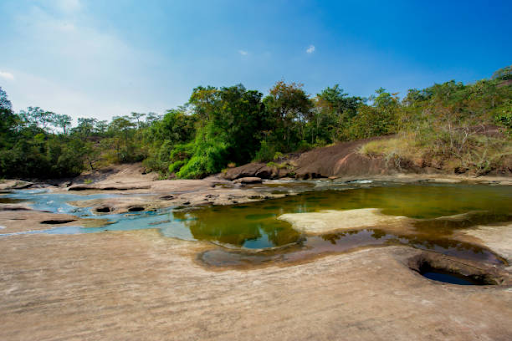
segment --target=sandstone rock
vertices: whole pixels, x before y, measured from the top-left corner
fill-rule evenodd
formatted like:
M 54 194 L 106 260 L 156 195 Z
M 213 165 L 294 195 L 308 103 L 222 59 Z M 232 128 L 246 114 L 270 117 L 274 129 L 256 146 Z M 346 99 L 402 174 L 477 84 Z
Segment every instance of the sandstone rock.
M 319 212 L 305 213 L 294 213 L 284 214 L 278 217 L 278 219 L 291 223 L 294 229 L 309 234 L 321 234 L 334 232 L 340 230 L 349 230 L 373 227 L 378 226 L 382 228 L 383 226 L 405 222 L 409 220 L 409 218 L 398 216 L 392 216 L 381 214 L 380 209 L 372 208 L 358 209 L 341 211 L 329 210 Z

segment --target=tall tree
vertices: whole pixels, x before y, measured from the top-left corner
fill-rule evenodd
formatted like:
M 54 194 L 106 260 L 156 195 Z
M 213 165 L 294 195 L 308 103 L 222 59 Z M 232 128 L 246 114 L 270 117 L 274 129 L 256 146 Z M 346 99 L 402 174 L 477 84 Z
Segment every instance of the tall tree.
M 269 90 L 269 95 L 264 98 L 263 102 L 275 127 L 274 132 L 275 136 L 281 136 L 281 143 L 283 148 L 287 150 L 292 150 L 295 138 L 303 138 L 303 127 L 305 123 L 310 117 L 311 113 L 312 103 L 308 96 L 302 88 L 304 84 L 294 83 L 287 84 L 283 81 L 279 81 Z M 302 136 L 295 136 L 294 134 L 296 129 L 300 131 Z

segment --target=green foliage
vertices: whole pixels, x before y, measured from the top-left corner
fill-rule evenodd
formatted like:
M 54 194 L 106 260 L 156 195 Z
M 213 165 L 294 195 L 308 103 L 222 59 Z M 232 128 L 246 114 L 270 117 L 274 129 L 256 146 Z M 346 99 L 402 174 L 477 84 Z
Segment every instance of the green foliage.
M 512 65 L 511 65 L 498 70 L 492 75 L 492 79 L 495 80 L 511 80 L 512 78 Z
M 257 151 L 255 156 L 253 160 L 257 162 L 267 162 L 273 160 L 276 153 L 275 146 L 271 144 L 267 143 L 267 141 L 261 141 L 261 144 L 259 150 Z
M 76 126 L 72 127 L 71 117 L 32 106 L 15 114 L 6 93 L 0 87 L 0 177 L 43 178 L 73 176 L 86 169 L 91 170 L 114 163 L 143 162 L 147 169 L 159 172 L 162 178 L 174 173 L 178 178 L 200 178 L 232 166 L 254 161 L 266 162 L 273 168 L 293 168 L 283 160 L 283 153 L 303 151 L 337 142 L 393 134 L 398 134 L 393 144 L 368 145 L 360 152 L 371 157 L 382 156 L 399 167 L 417 159 L 436 168 L 466 170 L 481 174 L 497 168 L 510 155 L 512 132 L 512 70 L 509 66 L 495 72 L 491 79 L 468 84 L 451 81 L 419 90 L 411 89 L 401 101 L 396 95 L 381 88 L 367 99 L 346 94 L 339 85 L 325 88 L 312 99 L 302 88 L 302 84 L 277 82 L 265 97 L 258 91 L 248 90 L 241 84 L 229 87 L 198 87 L 193 90 L 189 102 L 185 106 L 170 110 L 162 117 L 152 113 L 135 113 L 114 117 L 110 122 L 89 118 L 79 118 Z M 496 132 L 490 135 L 481 132 L 490 127 Z M 500 133 L 493 125 L 501 126 Z
M 189 161 L 187 160 L 180 160 L 176 161 L 169 166 L 169 172 L 172 173 L 176 173 Z
M 280 152 L 276 152 L 274 155 L 273 159 L 275 160 L 279 159 L 283 157 L 283 154 Z
M 188 148 L 192 148 L 187 150 L 187 156 L 190 155 L 190 159 L 180 169 L 176 176 L 179 178 L 201 178 L 211 174 L 220 172 L 226 165 L 228 153 L 227 154 L 228 145 L 223 141 L 227 138 L 220 132 L 216 129 L 211 122 L 209 125 L 198 130 L 194 143 L 188 146 Z M 172 155 L 176 157 L 178 155 Z
M 512 100 L 508 100 L 510 101 L 505 102 L 503 106 L 496 110 L 495 109 L 494 119 L 496 123 L 497 124 L 505 128 L 505 130 L 509 136 L 512 136 Z

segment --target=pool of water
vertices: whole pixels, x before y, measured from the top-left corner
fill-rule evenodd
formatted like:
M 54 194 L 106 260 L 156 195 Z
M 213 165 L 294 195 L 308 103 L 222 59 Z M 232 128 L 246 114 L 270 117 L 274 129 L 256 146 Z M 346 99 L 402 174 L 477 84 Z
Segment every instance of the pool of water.
M 364 183 L 337 185 L 335 190 L 314 190 L 315 186 L 301 184 L 307 191 L 298 195 L 258 202 L 227 206 L 212 206 L 186 210 L 166 209 L 150 212 L 135 212 L 127 214 L 94 215 L 89 208 L 78 208 L 67 204 L 72 201 L 114 197 L 110 194 L 81 195 L 71 194 L 55 194 L 44 191 L 23 190 L 3 196 L 4 200 L 21 200 L 29 202 L 36 209 L 59 213 L 71 214 L 81 218 L 108 219 L 108 224 L 96 228 L 60 227 L 46 232 L 55 233 L 91 233 L 112 230 L 158 229 L 162 235 L 189 240 L 204 240 L 233 249 L 264 249 L 300 245 L 302 253 L 311 251 L 336 252 L 362 246 L 398 244 L 436 251 L 448 254 L 494 262 L 497 258 L 487 250 L 470 244 L 464 244 L 450 238 L 454 230 L 480 224 L 489 224 L 512 221 L 512 188 L 505 186 L 454 184 L 424 184 Z M 404 234 L 387 232 L 383 229 L 348 231 L 312 237 L 302 235 L 288 223 L 277 219 L 281 214 L 336 210 L 360 209 L 358 208 L 380 208 L 384 214 L 414 218 L 411 228 L 414 233 Z M 450 216 L 465 214 L 456 218 Z
M 433 270 L 422 273 L 423 276 L 429 279 L 439 282 L 452 284 L 463 285 L 482 285 L 484 284 L 469 277 L 458 274 L 445 271 L 437 270 Z

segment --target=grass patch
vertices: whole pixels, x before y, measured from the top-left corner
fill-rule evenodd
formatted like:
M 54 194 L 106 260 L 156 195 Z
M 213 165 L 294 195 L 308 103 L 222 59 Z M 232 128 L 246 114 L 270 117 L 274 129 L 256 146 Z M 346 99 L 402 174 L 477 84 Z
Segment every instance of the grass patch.
M 500 168 L 509 167 L 510 159 L 512 155 L 512 140 L 506 137 L 493 137 L 476 134 L 466 135 L 460 130 L 448 136 L 444 133 L 439 134 L 418 135 L 410 133 L 392 138 L 372 141 L 360 147 L 357 153 L 372 158 L 381 157 L 385 159 L 387 163 L 392 162 L 397 169 L 407 168 L 413 165 L 420 167 L 431 167 L 443 170 L 449 173 L 468 173 L 476 175 L 483 175 Z

